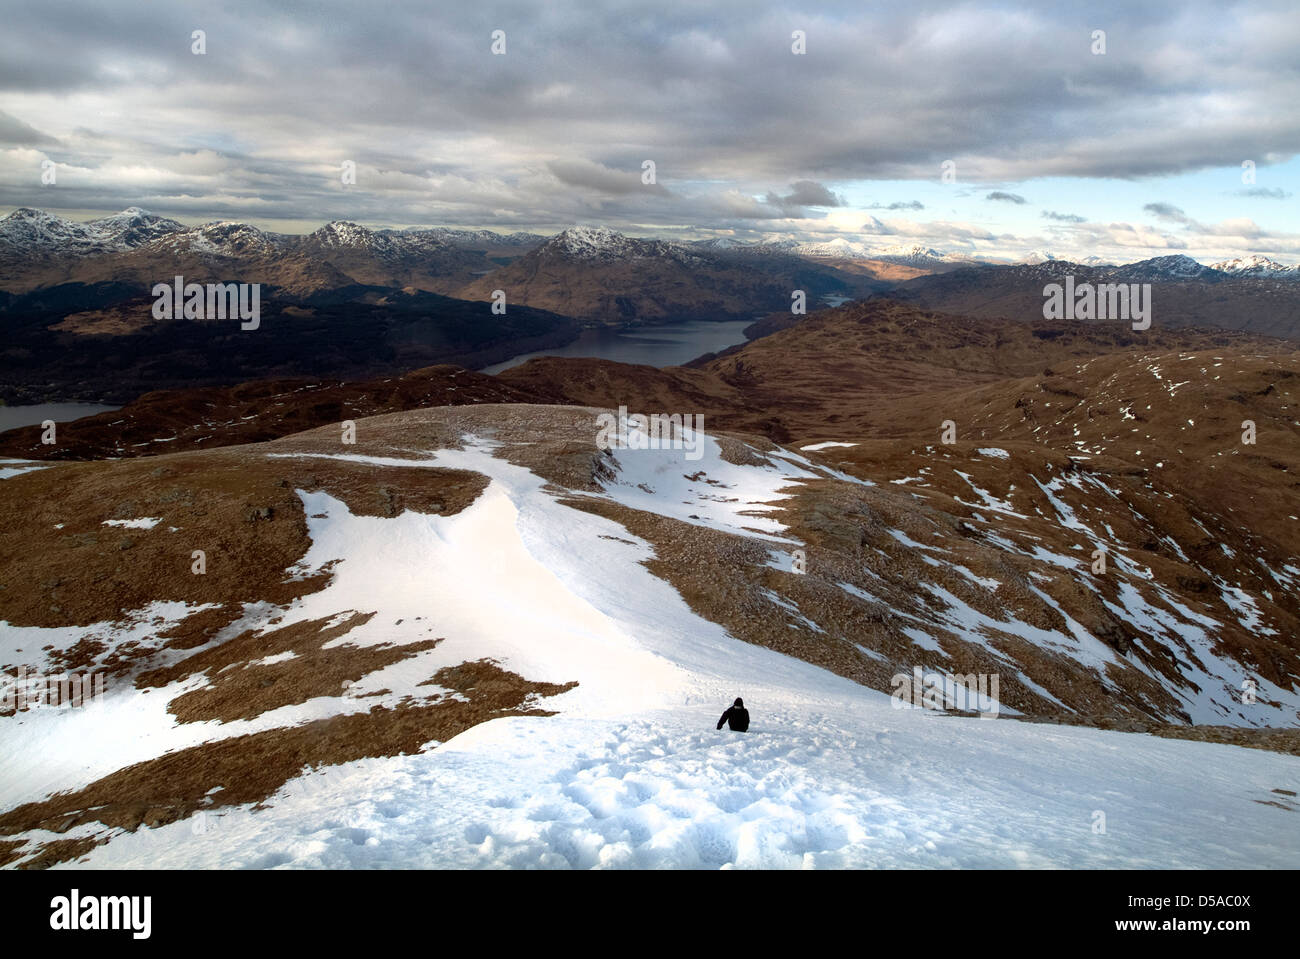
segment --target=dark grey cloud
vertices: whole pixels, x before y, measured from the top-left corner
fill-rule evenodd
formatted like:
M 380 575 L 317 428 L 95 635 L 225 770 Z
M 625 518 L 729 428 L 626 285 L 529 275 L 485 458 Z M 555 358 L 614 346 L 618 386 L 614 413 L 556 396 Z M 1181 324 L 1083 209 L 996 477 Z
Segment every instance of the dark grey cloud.
M 1017 194 L 1001 191 L 994 191 L 987 194 L 985 200 L 994 201 L 1006 202 L 1018 205 L 1023 205 L 1028 202 L 1024 197 Z
M 644 182 L 647 168 L 639 168 L 632 172 L 611 169 L 601 164 L 581 159 L 561 159 L 547 162 L 546 166 L 555 177 L 567 185 L 620 196 L 651 193 L 666 193 L 665 188 L 657 182 L 657 168 L 648 168 L 655 171 L 655 180 L 651 183 Z
M 1193 222 L 1181 208 L 1165 202 L 1152 202 L 1144 205 L 1143 210 L 1162 220 L 1184 224 L 1189 224 Z
M 1053 211 L 1043 211 L 1041 217 L 1055 221 L 1078 224 L 1087 222 L 1086 218 L 1080 215 L 1060 213 Z
M 803 180 L 792 183 L 789 194 L 781 195 L 770 191 L 766 196 L 767 203 L 784 211 L 799 213 L 806 207 L 838 207 L 844 205 L 843 198 L 833 193 L 823 184 L 808 180 Z
M 43 133 L 30 125 L 0 110 L 0 144 L 18 146 L 58 146 L 59 142 L 56 138 Z

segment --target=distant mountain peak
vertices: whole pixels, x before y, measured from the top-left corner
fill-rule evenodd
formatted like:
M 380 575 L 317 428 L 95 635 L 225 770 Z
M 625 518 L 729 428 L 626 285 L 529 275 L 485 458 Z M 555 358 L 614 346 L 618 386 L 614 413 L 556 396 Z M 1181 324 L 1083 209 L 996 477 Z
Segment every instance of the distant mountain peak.
M 5 221 L 12 220 L 32 220 L 36 219 L 53 220 L 57 220 L 61 218 L 38 209 L 26 207 L 21 207 L 16 209 L 4 218 Z
M 604 227 L 577 226 L 566 229 L 541 245 L 536 252 L 540 254 L 556 254 L 570 259 L 589 260 L 610 260 L 660 258 L 683 262 L 698 262 L 698 256 L 682 244 L 659 240 L 634 238 Z
M 877 252 L 876 255 L 882 257 L 919 257 L 937 259 L 942 259 L 945 255 L 939 251 L 921 244 L 901 244 L 888 247 Z
M 898 264 L 926 269 L 933 269 L 945 264 L 962 264 L 971 262 L 971 258 L 966 254 L 956 253 L 948 253 L 920 244 L 899 244 L 869 253 L 870 258 Z
M 1182 279 L 1204 277 L 1207 273 L 1212 275 L 1217 272 L 1185 254 L 1171 254 L 1128 264 L 1118 269 L 1128 274 L 1146 276 L 1158 279 Z
M 1288 267 L 1260 254 L 1251 254 L 1212 264 L 1210 268 L 1234 275 L 1264 277 L 1294 278 L 1300 275 L 1300 267 Z
M 488 247 L 523 249 L 537 247 L 549 239 L 542 235 L 523 232 L 504 234 L 484 229 L 473 230 L 447 227 L 409 227 L 391 234 L 396 237 L 415 237 L 425 242 L 436 242 L 456 249 L 482 249 Z
M 828 240 L 815 240 L 787 239 L 767 241 L 761 245 L 768 249 L 802 256 L 858 258 L 868 256 L 869 252 L 863 244 L 843 237 L 833 237 Z
M 236 221 L 215 221 L 160 237 L 159 242 L 203 255 L 226 257 L 235 257 L 264 254 L 273 250 L 276 246 L 270 235 L 251 225 Z
M 374 245 L 376 233 L 368 228 L 348 220 L 334 220 L 315 230 L 308 238 L 328 246 L 366 247 Z
M 565 229 L 550 240 L 546 246 L 555 248 L 578 254 L 598 253 L 625 248 L 631 242 L 631 238 L 605 227 L 578 226 Z
M 120 212 L 89 222 L 86 226 L 100 234 L 108 248 L 118 251 L 131 250 L 165 236 L 185 231 L 186 227 L 178 221 L 156 215 L 133 205 Z
M 1144 262 L 1157 263 L 1173 269 L 1204 270 L 1205 266 L 1193 258 L 1185 254 L 1173 254 L 1152 258 Z
M 16 210 L 0 221 L 0 248 L 7 253 L 38 260 L 65 256 L 82 257 L 110 251 L 115 248 L 111 237 L 93 225 L 76 222 L 41 210 L 24 207 Z

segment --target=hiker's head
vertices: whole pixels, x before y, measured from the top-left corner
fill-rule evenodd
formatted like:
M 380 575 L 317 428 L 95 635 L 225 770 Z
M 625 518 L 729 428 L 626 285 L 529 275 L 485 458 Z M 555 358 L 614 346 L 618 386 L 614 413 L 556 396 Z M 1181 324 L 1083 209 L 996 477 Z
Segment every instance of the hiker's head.
M 738 697 L 735 701 L 733 705 L 737 708 L 744 708 L 743 699 Z

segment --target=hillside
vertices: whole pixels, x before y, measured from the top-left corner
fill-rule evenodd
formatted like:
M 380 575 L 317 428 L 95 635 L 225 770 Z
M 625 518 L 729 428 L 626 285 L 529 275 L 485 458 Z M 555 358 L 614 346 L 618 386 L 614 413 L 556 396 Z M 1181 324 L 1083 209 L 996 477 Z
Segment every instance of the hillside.
M 335 426 L 248 446 L 11 471 L 0 484 L 12 531 L 0 556 L 0 669 L 103 671 L 106 696 L 83 710 L 29 708 L 0 718 L 12 754 L 44 757 L 15 769 L 0 791 L 0 848 L 12 865 L 346 865 L 869 865 L 1193 865 L 1224 840 L 1222 810 L 1231 809 L 1233 862 L 1258 866 L 1295 856 L 1287 829 L 1300 759 L 1268 750 L 1298 752 L 1295 567 L 1217 563 L 1211 552 L 1144 546 L 1145 518 L 1168 497 L 1136 475 L 1095 471 L 1025 442 L 964 442 L 951 449 L 823 442 L 803 451 L 723 434 L 679 436 L 688 449 L 598 451 L 592 443 L 596 409 L 511 404 L 417 410 L 358 420 L 356 445 L 344 445 Z M 925 673 L 997 675 L 995 722 L 889 708 L 892 676 Z M 1080 846 L 1066 839 L 1099 806 L 1132 825 L 1104 845 Z M 744 743 L 710 732 L 717 711 L 740 694 L 759 718 Z M 1196 512 L 1215 544 L 1242 542 L 1231 516 Z M 1113 561 L 1106 575 L 1088 572 L 1088 548 L 1103 535 Z M 1111 726 L 1148 735 L 1016 723 L 1017 718 Z M 1294 556 L 1295 528 L 1278 523 L 1270 535 Z M 1242 678 L 1258 680 L 1258 703 L 1240 703 Z M 1183 816 L 1171 821 L 1162 798 L 1179 789 Z M 989 822 L 1025 826 L 1009 843 Z M 307 807 L 315 838 L 297 841 Z M 193 573 L 193 549 L 205 550 L 206 571 Z M 1042 816 L 1044 787 L 1061 817 Z M 805 550 L 807 572 L 792 569 L 793 550 Z M 963 788 L 966 814 L 944 800 Z
M 1028 377 L 1065 364 L 1076 365 L 1098 356 L 1220 349 L 1276 356 L 1289 363 L 1295 349 L 1288 341 L 1212 329 L 1154 328 L 1136 333 L 1123 324 L 1092 324 L 1078 321 L 1024 322 L 938 313 L 886 300 L 874 300 L 817 312 L 785 328 L 684 368 L 651 369 L 584 359 L 539 358 L 501 373 L 498 379 L 550 401 L 612 407 L 628 394 L 655 408 L 699 410 L 723 427 L 760 433 L 777 441 L 812 440 L 833 429 L 855 434 L 931 437 L 940 421 L 955 415 L 964 407 L 948 391 Z
M 1043 319 L 1046 285 L 1062 283 L 1066 274 L 1074 276 L 1076 284 L 1151 284 L 1151 321 L 1153 328 L 1215 327 L 1300 340 L 1300 270 L 1293 268 L 1266 269 L 1257 260 L 1221 263 L 1209 268 L 1186 256 L 1168 256 L 1115 267 L 1076 264 L 1061 260 L 1011 266 L 980 266 L 923 276 L 902 282 L 888 292 L 892 299 L 933 310 L 987 318 L 1002 317 L 1033 323 Z
M 604 324 L 661 323 L 705 317 L 716 319 L 747 318 L 777 309 L 790 310 L 792 290 L 803 289 L 811 311 L 827 293 L 855 297 L 885 287 L 871 275 L 848 271 L 783 251 L 767 251 L 761 256 L 745 248 L 721 248 L 633 238 L 605 229 L 575 228 L 560 233 L 512 263 L 458 290 L 456 295 L 470 300 L 488 300 L 497 289 L 505 291 L 508 300 Z
M 581 329 L 572 319 L 521 305 L 495 316 L 486 305 L 414 290 L 392 290 L 351 285 L 308 295 L 277 287 L 262 288 L 257 329 L 243 329 L 240 319 L 154 319 L 151 299 L 122 284 L 70 284 L 16 296 L 0 308 L 0 322 L 7 325 L 7 338 L 0 352 L 0 400 L 18 404 L 60 399 L 127 402 L 148 392 L 199 386 L 223 387 L 255 379 L 321 378 L 350 379 L 397 375 L 436 364 L 481 365 L 499 361 L 524 350 L 556 346 L 576 338 Z

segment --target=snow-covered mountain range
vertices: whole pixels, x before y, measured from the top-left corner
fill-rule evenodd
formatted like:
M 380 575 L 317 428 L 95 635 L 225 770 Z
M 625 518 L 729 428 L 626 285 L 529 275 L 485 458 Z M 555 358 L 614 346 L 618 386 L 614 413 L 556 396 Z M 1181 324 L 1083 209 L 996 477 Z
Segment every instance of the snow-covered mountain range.
M 349 221 L 332 221 L 312 233 L 300 236 L 267 232 L 247 224 L 223 220 L 191 227 L 134 207 L 113 215 L 84 223 L 29 208 L 20 208 L 0 220 L 0 256 L 87 257 L 137 250 L 153 245 L 158 251 L 184 251 L 231 258 L 252 257 L 305 250 L 342 249 L 371 252 L 378 256 L 411 255 L 455 249 L 527 249 L 544 241 L 546 237 L 525 233 L 497 234 L 487 230 L 473 231 L 444 228 L 371 229 Z
M 1214 263 L 1211 268 L 1225 273 L 1260 277 L 1293 279 L 1300 278 L 1300 266 L 1288 267 L 1264 256 L 1253 254 Z
M 0 255 L 48 257 L 59 256 L 90 256 L 129 250 L 186 229 L 181 223 L 133 207 L 113 215 L 87 222 L 75 221 L 30 208 L 21 208 L 0 219 Z
M 86 257 L 134 250 L 165 239 L 168 249 L 187 249 L 212 255 L 236 257 L 282 251 L 334 249 L 367 250 L 381 256 L 406 256 L 450 250 L 495 250 L 525 252 L 549 242 L 566 255 L 586 259 L 689 257 L 693 251 L 776 253 L 815 258 L 871 259 L 924 268 L 951 264 L 976 265 L 1000 261 L 963 252 L 946 252 L 919 244 L 877 245 L 840 236 L 829 240 L 782 239 L 750 242 L 727 237 L 693 241 L 676 241 L 634 238 L 605 227 L 573 227 L 551 237 L 527 232 L 501 233 L 440 227 L 409 227 L 401 230 L 368 228 L 350 221 L 331 221 L 312 233 L 301 236 L 268 233 L 238 222 L 220 221 L 193 227 L 132 207 L 116 214 L 83 223 L 31 208 L 21 208 L 0 219 L 0 256 L 11 255 Z M 1205 265 L 1185 255 L 1165 256 L 1146 261 L 1161 275 L 1193 277 L 1208 269 L 1233 275 L 1293 279 L 1300 275 L 1300 267 L 1289 267 L 1257 253 Z M 1016 262 L 1029 265 L 1069 261 L 1043 249 L 1028 252 Z M 1101 257 L 1090 256 L 1077 261 L 1084 266 L 1106 266 Z

